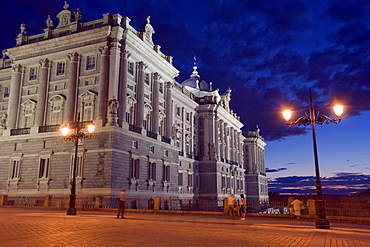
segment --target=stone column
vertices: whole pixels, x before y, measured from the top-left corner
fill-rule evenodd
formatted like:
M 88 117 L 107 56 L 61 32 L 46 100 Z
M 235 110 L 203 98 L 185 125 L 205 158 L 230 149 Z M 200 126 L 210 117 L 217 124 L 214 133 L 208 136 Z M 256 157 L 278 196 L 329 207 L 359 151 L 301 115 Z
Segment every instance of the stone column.
M 138 127 L 143 127 L 144 112 L 144 70 L 146 69 L 146 65 L 142 61 L 137 63 L 137 75 L 136 94 L 136 98 L 137 102 L 135 106 L 136 107 L 135 112 L 135 125 Z
M 108 46 L 104 46 L 99 49 L 101 53 L 100 75 L 99 80 L 99 88 L 98 101 L 97 124 L 101 126 L 105 125 L 107 114 L 108 95 L 109 77 L 109 48 Z
M 229 159 L 229 152 L 230 154 L 229 145 L 229 137 L 227 133 L 227 125 L 226 122 L 224 126 L 225 146 L 225 163 L 227 159 L 228 161 Z
M 7 128 L 9 129 L 13 129 L 17 127 L 17 122 L 19 105 L 20 105 L 19 99 L 21 95 L 20 88 L 21 88 L 22 80 L 23 67 L 19 64 L 12 66 L 13 71 L 11 79 L 10 90 L 9 100 L 8 107 L 7 116 L 8 114 L 8 123 Z
M 128 51 L 122 50 L 121 55 L 120 75 L 119 82 L 118 99 L 120 106 L 118 109 L 118 116 L 119 122 L 122 128 L 124 122 L 125 122 L 126 107 L 127 103 L 126 101 L 127 95 L 127 84 L 128 64 L 128 59 L 131 55 Z
M 166 120 L 165 118 L 166 123 L 165 135 L 167 138 L 171 138 L 173 113 L 172 94 L 173 82 L 167 82 L 166 85 L 166 93 L 165 104 Z
M 44 120 L 45 114 L 46 101 L 47 93 L 48 79 L 48 75 L 50 63 L 50 61 L 46 58 L 39 61 L 40 68 L 39 75 L 39 84 L 38 88 L 37 105 L 36 110 L 35 125 L 36 127 L 41 126 L 45 124 Z
M 78 64 L 80 55 L 78 53 L 74 52 L 75 53 L 72 53 L 67 56 L 70 63 L 69 66 L 69 76 L 67 92 L 66 108 L 65 117 L 65 122 L 69 123 L 74 121 L 75 112 L 76 106 L 77 91 L 78 85 L 77 86 L 78 77 L 77 72 L 78 74 Z
M 235 137 L 234 128 L 231 128 L 230 126 L 230 146 L 231 150 L 230 155 L 230 159 L 231 161 L 235 161 Z
M 152 123 L 151 130 L 153 132 L 158 134 L 159 122 L 159 81 L 160 77 L 158 73 L 154 73 L 152 79 L 153 77 L 152 96 L 152 107 L 153 107 L 151 123 Z
M 221 160 L 222 158 L 226 158 L 224 156 L 224 136 L 223 121 L 221 120 L 219 120 L 220 136 L 220 156 Z

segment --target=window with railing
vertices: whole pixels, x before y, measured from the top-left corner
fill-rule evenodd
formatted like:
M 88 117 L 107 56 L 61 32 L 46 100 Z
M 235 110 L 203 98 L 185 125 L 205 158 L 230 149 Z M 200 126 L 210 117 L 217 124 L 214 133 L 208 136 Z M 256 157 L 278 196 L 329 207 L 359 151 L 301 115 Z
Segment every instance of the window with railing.
M 164 165 L 163 168 L 163 181 L 168 182 L 170 182 L 170 166 L 168 165 Z
M 19 179 L 20 177 L 20 169 L 21 161 L 19 160 L 12 160 L 11 163 L 11 167 L 10 172 L 9 179 Z
M 148 180 L 156 180 L 156 163 L 154 162 L 148 162 Z
M 130 178 L 133 179 L 139 179 L 140 175 L 140 161 L 139 159 L 135 159 L 131 158 L 130 171 Z
M 78 155 L 77 157 L 76 168 L 76 178 L 83 178 L 83 157 L 82 155 Z M 74 161 L 74 157 L 75 157 L 73 154 L 71 161 L 70 176 L 71 179 L 73 176 Z
M 39 171 L 38 178 L 40 179 L 45 178 L 49 178 L 50 162 L 50 158 L 40 158 Z

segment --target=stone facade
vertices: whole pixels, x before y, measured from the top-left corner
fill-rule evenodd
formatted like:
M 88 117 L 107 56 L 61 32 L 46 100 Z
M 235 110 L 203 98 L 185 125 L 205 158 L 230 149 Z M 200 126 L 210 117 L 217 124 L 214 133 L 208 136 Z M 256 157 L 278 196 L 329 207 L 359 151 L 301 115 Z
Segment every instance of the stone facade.
M 222 96 L 199 76 L 195 64 L 190 78 L 181 84 L 175 80 L 179 72 L 172 64 L 172 57 L 162 53 L 159 45 L 154 44 L 152 38 L 154 31 L 149 16 L 138 32 L 130 24 L 130 19 L 117 14 L 104 14 L 102 19 L 83 23 L 80 10 L 72 12 L 67 3 L 57 17 L 60 23 L 55 26 L 49 15 L 43 34 L 28 36 L 25 24 L 21 24 L 21 31 L 16 40 L 16 46 L 3 51 L 4 56 L 0 61 L 0 177 L 0 195 L 69 195 L 75 149 L 73 142 L 65 141 L 58 130 L 61 124 L 73 124 L 79 114 L 81 122 L 94 122 L 97 128 L 90 138 L 79 141 L 78 145 L 76 179 L 78 195 L 116 195 L 122 187 L 127 187 L 130 197 L 152 197 L 200 199 L 221 199 L 233 194 L 247 194 L 247 198 L 267 201 L 267 181 L 263 156 L 265 143 L 257 131 L 242 133 L 240 119 L 230 108 L 231 92 L 230 88 Z

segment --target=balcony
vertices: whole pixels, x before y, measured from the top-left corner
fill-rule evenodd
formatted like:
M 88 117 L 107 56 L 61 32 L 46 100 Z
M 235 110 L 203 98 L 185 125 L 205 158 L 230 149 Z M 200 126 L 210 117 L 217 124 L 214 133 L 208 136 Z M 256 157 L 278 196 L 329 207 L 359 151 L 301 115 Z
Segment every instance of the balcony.
M 19 135 L 30 134 L 30 128 L 21 128 L 19 129 L 12 129 L 11 128 L 10 133 L 11 137 L 13 135 Z
M 150 131 L 147 131 L 147 136 L 154 139 L 157 139 L 158 134 Z
M 141 134 L 141 132 L 142 128 L 137 126 L 131 125 L 130 123 L 129 128 L 129 130 L 137 133 Z
M 39 133 L 52 132 L 59 131 L 60 127 L 60 125 L 49 125 L 45 126 L 40 126 L 39 129 Z
M 167 137 L 163 136 L 162 137 L 162 142 L 164 142 L 170 144 L 171 143 L 171 139 Z

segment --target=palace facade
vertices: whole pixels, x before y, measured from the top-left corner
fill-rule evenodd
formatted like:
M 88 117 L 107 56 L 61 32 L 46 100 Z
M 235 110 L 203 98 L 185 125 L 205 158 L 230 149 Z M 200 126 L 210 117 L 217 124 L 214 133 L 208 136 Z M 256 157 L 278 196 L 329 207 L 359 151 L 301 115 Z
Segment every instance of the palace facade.
M 76 150 L 73 142 L 65 141 L 59 130 L 62 124 L 73 125 L 77 120 L 83 123 L 92 122 L 97 126 L 90 139 L 79 140 L 78 145 L 76 175 L 77 195 L 116 195 L 122 187 L 127 188 L 129 197 L 152 197 L 200 199 L 222 199 L 232 194 L 246 194 L 246 199 L 268 202 L 267 180 L 264 161 L 264 142 L 257 127 L 254 131 L 242 132 L 243 125 L 239 117 L 230 109 L 231 89 L 221 94 L 199 76 L 196 63 L 189 78 L 181 83 L 176 81 L 179 72 L 172 64 L 172 57 L 162 53 L 161 47 L 153 42 L 154 29 L 148 17 L 138 32 L 130 24 L 130 19 L 117 14 L 104 14 L 102 19 L 83 23 L 80 10 L 70 11 L 67 2 L 57 16 L 59 23 L 55 26 L 49 15 L 44 31 L 38 35 L 28 36 L 25 24 L 21 24 L 21 30 L 16 39 L 16 46 L 3 51 L 3 57 L 0 61 L 0 162 L 0 195 L 68 195 L 70 191 L 72 172 Z

